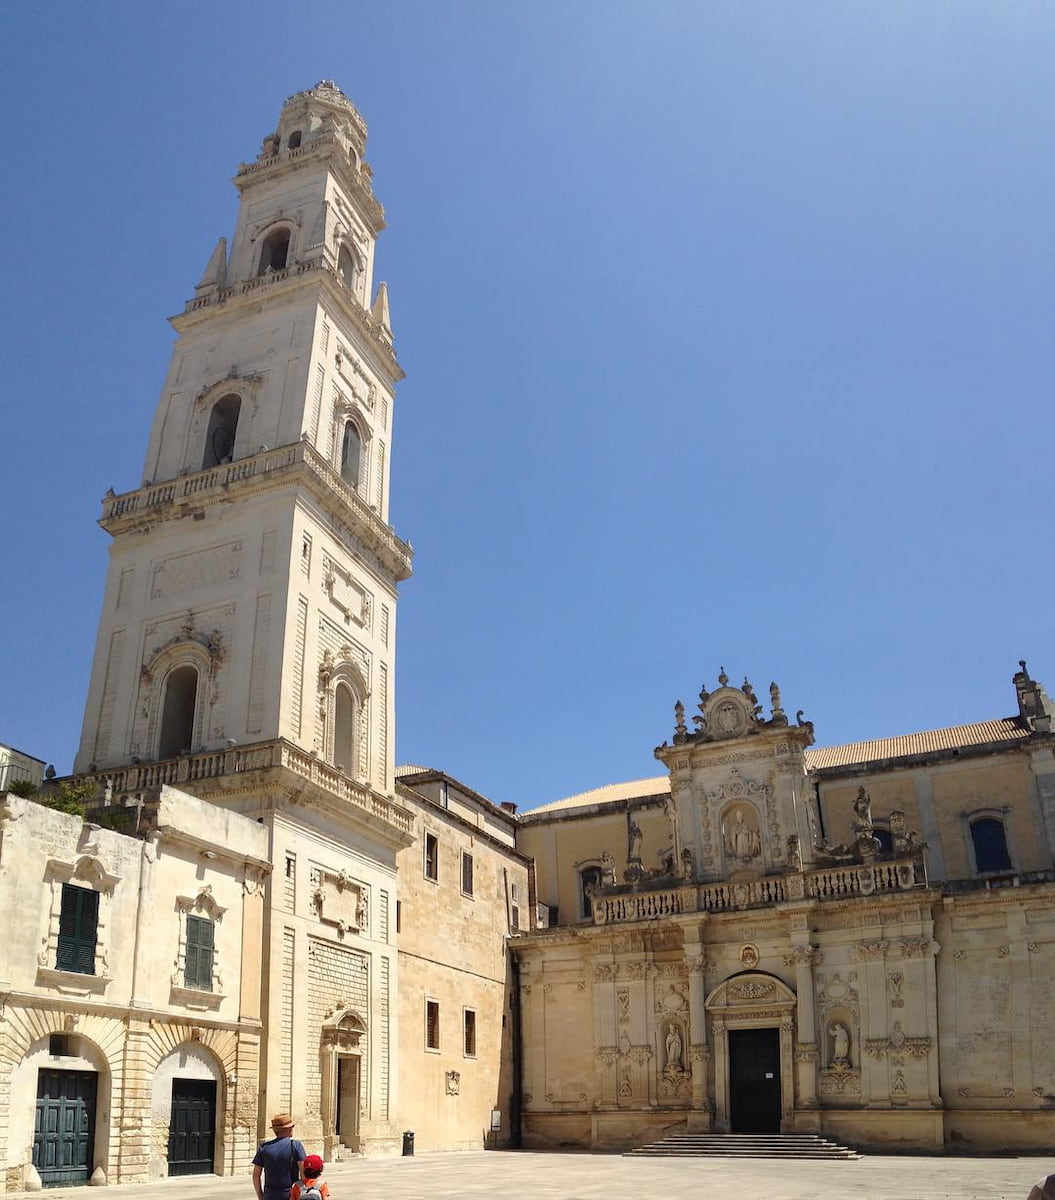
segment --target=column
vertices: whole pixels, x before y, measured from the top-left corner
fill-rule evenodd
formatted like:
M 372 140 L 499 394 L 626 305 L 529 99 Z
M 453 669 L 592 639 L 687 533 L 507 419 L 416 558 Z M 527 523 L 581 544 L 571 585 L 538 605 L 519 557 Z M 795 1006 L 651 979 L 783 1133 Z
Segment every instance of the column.
M 797 1042 L 794 1052 L 796 1064 L 796 1108 L 807 1109 L 818 1109 L 817 1084 L 818 1051 L 815 1004 L 814 961 L 817 955 L 817 947 L 805 942 L 793 946 L 792 952 L 785 957 L 785 963 L 795 966 L 796 978 L 796 1001 Z
M 688 1119 L 688 1132 L 710 1132 L 712 1120 L 711 1105 L 707 1095 L 708 1071 L 710 1060 L 710 1051 L 707 1044 L 705 1003 L 706 997 L 705 976 L 709 963 L 703 954 L 700 942 L 686 944 L 685 951 L 689 969 L 689 1035 L 688 1058 L 691 1072 L 692 1106 Z

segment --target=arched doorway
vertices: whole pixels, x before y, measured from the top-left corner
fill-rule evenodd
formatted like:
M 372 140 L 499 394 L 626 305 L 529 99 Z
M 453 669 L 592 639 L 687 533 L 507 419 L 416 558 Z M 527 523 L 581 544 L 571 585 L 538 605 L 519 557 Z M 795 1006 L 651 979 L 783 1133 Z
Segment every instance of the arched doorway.
M 749 971 L 726 979 L 707 997 L 706 1008 L 711 1022 L 715 1067 L 715 1124 L 717 1131 L 739 1133 L 779 1133 L 794 1111 L 793 1046 L 795 995 L 779 978 L 760 972 Z
M 363 1063 L 361 1042 L 367 1027 L 358 1013 L 349 1008 L 338 1008 L 325 1019 L 321 1030 L 323 1121 L 327 1157 L 332 1157 L 335 1149 L 342 1147 L 352 1152 L 360 1150 L 359 1118 L 361 1105 Z
M 163 1143 L 166 1148 L 164 1160 L 157 1156 L 150 1164 L 150 1177 L 210 1174 L 216 1172 L 218 1115 L 222 1094 L 220 1089 L 221 1073 L 214 1057 L 207 1049 L 193 1042 L 183 1042 L 161 1060 L 155 1073 L 152 1091 L 152 1110 L 155 1154 Z

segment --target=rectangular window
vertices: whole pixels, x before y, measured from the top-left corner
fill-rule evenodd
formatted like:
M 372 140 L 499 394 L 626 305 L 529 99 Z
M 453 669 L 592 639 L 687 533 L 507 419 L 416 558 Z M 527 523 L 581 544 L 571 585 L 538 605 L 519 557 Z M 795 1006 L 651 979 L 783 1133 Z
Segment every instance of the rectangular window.
M 434 835 L 426 833 L 424 843 L 424 874 L 426 878 L 434 881 L 438 881 L 438 860 L 439 856 L 438 843 L 438 838 Z
M 75 1057 L 72 1045 L 73 1040 L 70 1035 L 62 1033 L 54 1033 L 49 1036 L 49 1054 L 54 1057 Z
M 65 971 L 94 975 L 99 903 L 99 894 L 89 889 L 64 883 L 62 888 L 56 968 Z
M 397 935 L 401 932 L 401 901 L 397 899 L 396 904 L 395 919 Z
M 519 931 L 519 907 L 516 905 L 512 905 L 511 908 L 510 923 L 512 931 Z
M 464 1023 L 463 1052 L 466 1057 L 476 1057 L 476 1014 L 474 1010 L 466 1009 L 463 1012 Z
M 468 896 L 473 896 L 473 856 L 467 852 L 463 852 L 461 858 L 461 887 L 462 893 Z
M 434 1000 L 426 1000 L 425 1043 L 427 1050 L 439 1050 L 439 1002 Z
M 212 991 L 214 942 L 213 922 L 207 919 L 188 915 L 186 919 L 186 955 L 184 981 L 186 987 L 206 991 Z

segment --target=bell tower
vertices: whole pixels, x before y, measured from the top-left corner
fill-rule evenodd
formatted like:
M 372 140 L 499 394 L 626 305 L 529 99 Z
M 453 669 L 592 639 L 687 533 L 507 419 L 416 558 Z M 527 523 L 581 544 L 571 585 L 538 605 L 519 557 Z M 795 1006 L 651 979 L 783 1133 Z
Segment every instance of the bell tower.
M 392 795 L 394 638 L 397 584 L 411 574 L 411 550 L 387 524 L 394 389 L 402 374 L 394 354 L 385 284 L 373 285 L 375 244 L 385 222 L 364 156 L 367 126 L 354 106 L 332 82 L 325 81 L 288 99 L 255 160 L 241 165 L 234 180 L 241 199 L 233 238 L 218 240 L 192 298 L 171 322 L 179 334 L 150 433 L 140 486 L 105 498 L 101 523 L 113 541 L 76 772 L 123 773 L 114 788 L 168 782 L 209 793 L 208 779 L 277 766 L 323 781 L 376 813 Z

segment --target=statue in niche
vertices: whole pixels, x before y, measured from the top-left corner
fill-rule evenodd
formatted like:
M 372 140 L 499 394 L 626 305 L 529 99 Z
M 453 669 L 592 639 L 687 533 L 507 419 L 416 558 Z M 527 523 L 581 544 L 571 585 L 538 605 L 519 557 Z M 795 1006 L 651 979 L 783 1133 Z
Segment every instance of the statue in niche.
M 628 819 L 628 861 L 633 862 L 641 862 L 641 853 L 642 835 L 641 830 L 632 817 Z
M 758 833 L 747 824 L 742 810 L 737 810 L 735 821 L 731 826 L 727 825 L 724 838 L 725 848 L 728 854 L 745 861 L 755 858 L 760 854 L 760 839 Z
M 692 850 L 688 848 L 684 848 L 681 853 L 681 865 L 682 877 L 686 879 L 692 879 L 695 875 L 695 865 Z
M 678 1073 L 684 1071 L 683 1052 L 683 1044 L 680 1031 L 676 1025 L 669 1023 L 665 1043 L 665 1068 L 667 1072 Z
M 845 1025 L 835 1021 L 828 1029 L 833 1042 L 833 1051 L 830 1066 L 835 1067 L 850 1067 L 849 1052 L 850 1037 Z

